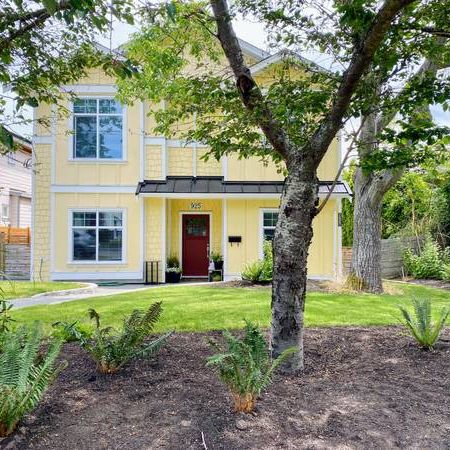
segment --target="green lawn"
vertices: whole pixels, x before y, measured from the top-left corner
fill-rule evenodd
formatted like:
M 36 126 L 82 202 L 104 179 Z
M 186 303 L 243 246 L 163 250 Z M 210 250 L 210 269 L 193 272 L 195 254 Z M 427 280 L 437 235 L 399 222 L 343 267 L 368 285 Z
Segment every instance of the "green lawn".
M 0 294 L 3 290 L 3 294 L 6 299 L 11 299 L 29 297 L 38 294 L 46 292 L 76 288 L 83 285 L 79 283 L 67 282 L 42 282 L 20 281 L 0 281 Z
M 190 286 L 179 286 L 149 289 L 144 291 L 81 300 L 47 306 L 33 306 L 13 311 L 13 317 L 19 321 L 41 320 L 49 328 L 51 323 L 60 320 L 74 321 L 80 319 L 85 320 L 88 308 L 94 308 L 100 313 L 103 325 L 118 325 L 123 316 L 135 308 L 145 308 L 154 301 L 162 300 L 164 309 L 157 331 L 173 329 L 180 331 L 201 331 L 228 328 L 241 328 L 244 318 L 255 321 L 264 326 L 268 326 L 270 313 L 270 289 L 240 288 L 221 288 Z M 398 311 L 397 304 L 408 304 L 413 296 L 431 298 L 436 307 L 450 306 L 450 292 L 421 286 L 390 283 L 388 288 L 392 293 L 379 296 L 367 294 L 327 293 L 316 292 L 308 294 L 306 306 L 306 326 L 359 325 L 380 325 L 397 324 Z

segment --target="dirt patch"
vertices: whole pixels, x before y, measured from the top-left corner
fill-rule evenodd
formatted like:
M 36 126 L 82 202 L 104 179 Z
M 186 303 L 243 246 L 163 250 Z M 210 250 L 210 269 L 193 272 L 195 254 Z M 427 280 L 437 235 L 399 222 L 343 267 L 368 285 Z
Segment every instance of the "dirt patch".
M 65 450 L 128 449 L 202 449 L 202 434 L 208 449 L 294 449 L 428 448 L 439 449 L 450 448 L 450 346 L 442 344 L 438 352 L 431 353 L 418 350 L 397 326 L 381 328 L 334 328 L 308 329 L 306 333 L 306 370 L 298 377 L 275 376 L 275 382 L 261 398 L 254 415 L 237 415 L 232 411 L 229 396 L 210 369 L 204 367 L 205 357 L 211 353 L 205 342 L 205 334 L 181 334 L 174 336 L 156 359 L 137 361 L 115 376 L 103 376 L 96 373 L 94 365 L 76 345 L 68 343 L 63 350 L 69 365 L 49 391 L 36 411 L 23 422 L 17 441 L 4 440 L 0 446 L 20 449 Z M 446 330 L 446 337 L 450 338 L 450 329 Z

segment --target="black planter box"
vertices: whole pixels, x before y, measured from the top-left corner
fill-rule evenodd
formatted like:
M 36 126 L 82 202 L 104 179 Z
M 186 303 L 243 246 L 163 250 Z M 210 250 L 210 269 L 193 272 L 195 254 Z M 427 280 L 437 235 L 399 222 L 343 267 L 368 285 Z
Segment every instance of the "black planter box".
M 223 270 L 223 263 L 224 265 L 223 261 L 214 261 L 214 266 L 215 270 Z
M 181 278 L 181 273 L 171 272 L 166 272 L 166 283 L 179 283 Z

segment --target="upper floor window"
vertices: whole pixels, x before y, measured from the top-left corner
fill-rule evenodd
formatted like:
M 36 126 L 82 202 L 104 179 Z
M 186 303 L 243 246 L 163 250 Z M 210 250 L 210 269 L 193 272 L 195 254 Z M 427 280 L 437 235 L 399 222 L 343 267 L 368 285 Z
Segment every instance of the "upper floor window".
M 121 104 L 114 99 L 106 98 L 86 98 L 74 100 L 73 109 L 73 126 L 74 130 L 73 143 L 73 158 L 78 159 L 123 159 L 123 112 Z
M 274 236 L 275 229 L 278 218 L 278 212 L 276 211 L 264 211 L 263 214 L 263 222 L 262 227 L 263 239 L 266 240 L 272 241 Z

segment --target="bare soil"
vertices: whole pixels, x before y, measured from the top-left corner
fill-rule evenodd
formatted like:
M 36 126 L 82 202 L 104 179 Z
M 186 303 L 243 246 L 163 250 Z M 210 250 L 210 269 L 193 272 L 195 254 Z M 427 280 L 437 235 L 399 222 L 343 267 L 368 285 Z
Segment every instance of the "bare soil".
M 54 450 L 139 449 L 247 449 L 389 449 L 393 448 L 432 449 L 450 449 L 450 346 L 448 341 L 442 342 L 435 352 L 420 351 L 398 327 L 377 328 L 332 328 L 310 329 L 306 331 L 306 370 L 298 377 L 275 376 L 274 384 L 260 397 L 254 415 L 239 415 L 233 412 L 229 395 L 210 368 L 205 368 L 205 359 L 211 352 L 205 341 L 206 334 L 176 334 L 156 359 L 135 361 L 117 375 L 99 375 L 93 363 L 75 343 L 65 345 L 63 356 L 70 364 L 50 389 L 39 407 L 26 418 L 15 435 L 0 442 L 2 448 Z M 450 339 L 450 329 L 446 329 L 445 339 Z

